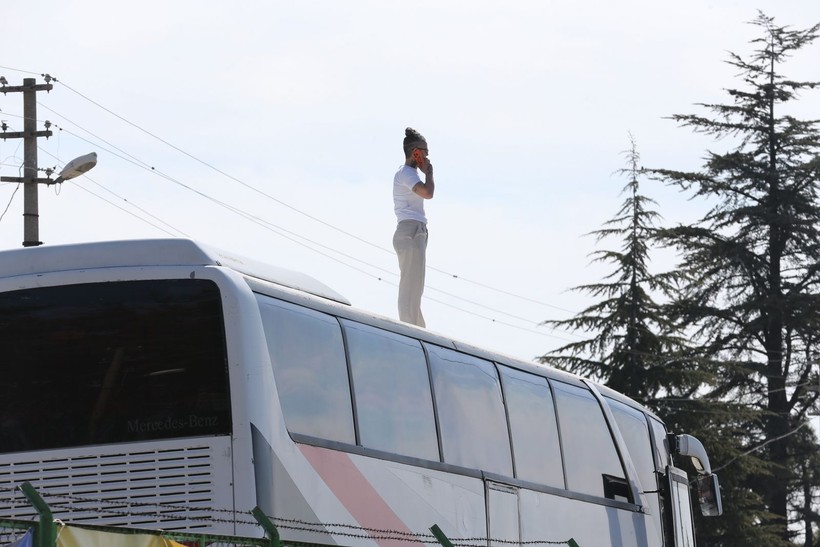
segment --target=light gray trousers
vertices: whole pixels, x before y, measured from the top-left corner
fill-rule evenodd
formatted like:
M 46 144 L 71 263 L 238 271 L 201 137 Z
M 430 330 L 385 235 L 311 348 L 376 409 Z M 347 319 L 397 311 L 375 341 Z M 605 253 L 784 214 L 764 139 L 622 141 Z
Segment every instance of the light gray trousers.
M 426 251 L 428 236 L 426 224 L 415 220 L 404 220 L 398 223 L 393 239 L 393 245 L 397 255 L 401 274 L 400 279 L 398 299 L 399 320 L 422 327 L 426 326 L 421 310 L 421 300 L 424 289 L 426 265 Z

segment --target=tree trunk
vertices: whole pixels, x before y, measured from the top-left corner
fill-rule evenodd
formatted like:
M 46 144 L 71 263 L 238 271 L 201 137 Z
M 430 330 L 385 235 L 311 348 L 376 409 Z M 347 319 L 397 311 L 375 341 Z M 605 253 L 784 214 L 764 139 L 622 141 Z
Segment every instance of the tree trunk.
M 782 292 L 782 259 L 785 246 L 783 229 L 781 223 L 781 206 L 780 183 L 777 167 L 777 140 L 775 126 L 774 100 L 775 76 L 774 55 L 772 55 L 767 96 L 769 112 L 768 129 L 768 191 L 769 234 L 768 249 L 768 272 L 769 290 L 763 304 L 763 312 L 768 320 L 765 335 L 767 362 L 767 406 L 771 414 L 767 421 L 766 434 L 767 440 L 772 440 L 770 461 L 775 465 L 773 472 L 774 476 L 769 493 L 769 510 L 777 516 L 778 535 L 784 540 L 789 540 L 788 525 L 788 440 L 785 436 L 789 433 L 788 404 L 786 389 L 786 365 L 783 354 L 784 299 Z
M 812 504 L 813 498 L 812 485 L 809 481 L 810 471 L 803 464 L 802 469 L 803 497 L 803 509 L 805 532 L 805 538 L 804 547 L 814 547 L 813 530 L 813 518 L 814 514 L 812 510 Z

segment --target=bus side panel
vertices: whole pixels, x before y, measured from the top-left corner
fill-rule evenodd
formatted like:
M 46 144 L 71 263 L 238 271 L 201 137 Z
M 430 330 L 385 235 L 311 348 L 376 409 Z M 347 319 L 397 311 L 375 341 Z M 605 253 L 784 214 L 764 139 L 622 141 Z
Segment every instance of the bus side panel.
M 649 516 L 637 512 L 523 489 L 519 493 L 520 497 L 521 541 L 565 541 L 572 537 L 581 547 L 589 545 L 620 547 L 662 547 L 662 540 L 658 534 L 649 532 L 647 527 Z M 610 538 L 608 543 L 603 542 L 604 538 Z
M 476 478 L 362 456 L 350 456 L 352 462 L 378 496 L 378 503 L 391 510 L 410 532 L 428 533 L 431 526 L 436 523 L 449 537 L 480 537 L 486 535 L 486 511 L 483 480 Z
M 485 488 L 481 479 L 297 443 L 298 455 L 287 449 L 289 464 L 275 465 L 273 474 L 277 517 L 325 524 L 328 533 L 341 530 L 336 525 L 351 526 L 347 535 L 338 535 L 332 542 L 329 535 L 283 530 L 282 537 L 287 540 L 362 546 L 398 547 L 407 541 L 398 542 L 388 538 L 426 532 L 435 523 L 452 539 L 486 536 Z M 562 496 L 520 489 L 520 505 L 521 541 L 565 541 L 573 537 L 579 545 L 610 545 L 614 547 L 662 547 L 662 539 L 653 529 L 652 517 L 639 512 L 577 500 Z
M 283 528 L 280 532 L 284 540 L 369 547 L 407 547 L 409 536 L 419 533 L 429 535 L 429 528 L 437 523 L 449 537 L 480 537 L 486 534 L 486 522 L 483 483 L 479 479 L 303 444 L 297 444 L 290 447 L 279 445 L 274 450 L 272 497 L 276 518 L 316 523 L 305 531 Z
M 277 400 L 270 363 L 255 299 L 243 277 L 235 272 L 222 268 L 206 267 L 204 276 L 211 277 L 216 281 L 221 291 L 226 334 L 233 426 L 232 446 L 233 450 L 232 469 L 234 500 L 234 510 L 240 513 L 250 512 L 258 503 L 253 465 L 252 424 L 257 422 L 270 438 L 271 416 L 280 417 L 279 412 L 275 412 L 272 400 Z M 244 535 L 255 535 L 260 530 L 256 525 L 237 522 L 233 533 Z

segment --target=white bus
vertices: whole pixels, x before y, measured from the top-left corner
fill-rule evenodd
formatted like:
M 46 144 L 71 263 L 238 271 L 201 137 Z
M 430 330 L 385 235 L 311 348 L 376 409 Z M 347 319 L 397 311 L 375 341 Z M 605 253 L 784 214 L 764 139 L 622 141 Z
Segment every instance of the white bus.
M 57 518 L 67 522 L 248 535 L 261 533 L 246 512 L 257 506 L 277 524 L 282 541 L 360 547 L 392 547 L 434 542 L 423 535 L 434 523 L 453 541 L 469 538 L 485 545 L 575 540 L 580 547 L 623 546 L 694 546 L 690 482 L 706 515 L 721 513 L 719 491 L 701 443 L 687 435 L 669 435 L 658 417 L 625 396 L 574 375 L 506 357 L 352 307 L 344 297 L 306 276 L 232 257 L 189 240 L 161 239 L 28 248 L 0 252 L 0 519 L 32 519 L 35 510 L 13 489 L 28 480 L 41 494 Z M 674 464 L 679 456 L 691 457 L 697 471 L 691 479 Z

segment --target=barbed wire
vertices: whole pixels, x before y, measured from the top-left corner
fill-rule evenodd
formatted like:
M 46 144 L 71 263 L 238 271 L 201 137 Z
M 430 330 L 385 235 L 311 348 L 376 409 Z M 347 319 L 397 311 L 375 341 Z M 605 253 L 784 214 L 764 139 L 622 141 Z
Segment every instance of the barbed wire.
M 259 522 L 245 517 L 253 516 L 250 511 L 195 506 L 182 504 L 169 504 L 123 500 L 114 500 L 70 494 L 63 494 L 41 491 L 41 497 L 50 499 L 50 505 L 54 507 L 72 509 L 78 512 L 95 512 L 131 518 L 144 518 L 149 517 L 161 523 L 168 523 L 181 520 L 197 522 L 235 524 L 259 526 Z M 297 519 L 267 515 L 277 527 L 282 529 L 357 539 L 365 539 L 373 541 L 386 540 L 438 545 L 440 540 L 432 533 L 375 528 L 344 523 L 322 522 L 314 522 Z M 453 547 L 485 547 L 488 541 L 494 544 L 519 546 L 532 545 L 570 545 L 569 540 L 535 540 L 521 541 L 483 537 L 448 538 Z M 0 491 L 20 493 L 18 487 L 0 487 Z M 234 518 L 214 518 L 213 514 L 234 514 Z M 133 508 L 153 509 L 153 511 L 132 511 Z M 87 504 L 91 507 L 76 507 L 80 504 Z M 210 513 L 205 517 L 201 513 Z

